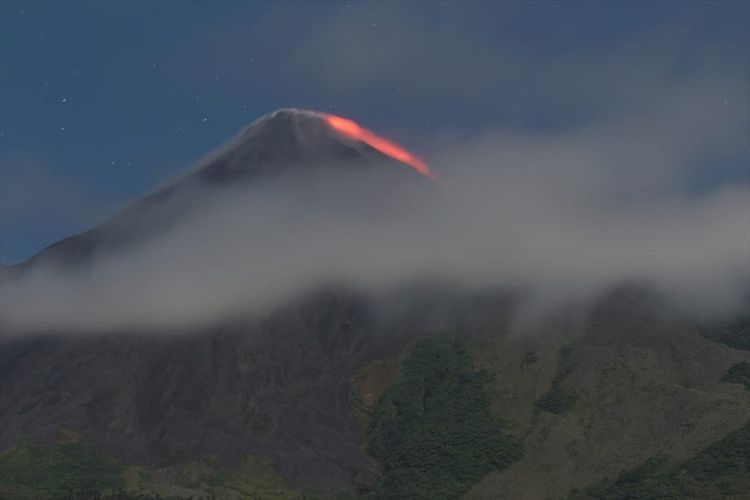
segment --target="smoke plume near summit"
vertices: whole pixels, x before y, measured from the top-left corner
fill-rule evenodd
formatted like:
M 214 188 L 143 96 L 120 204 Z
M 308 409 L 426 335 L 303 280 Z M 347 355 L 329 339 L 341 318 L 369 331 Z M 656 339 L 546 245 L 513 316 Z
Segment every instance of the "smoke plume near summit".
M 652 286 L 683 308 L 697 314 L 727 313 L 744 301 L 750 284 L 750 189 L 744 180 L 708 182 L 720 163 L 741 147 L 748 127 L 746 95 L 735 88 L 731 107 L 700 85 L 683 85 L 668 92 L 671 98 L 653 106 L 597 120 L 578 129 L 546 134 L 491 129 L 473 137 L 444 138 L 425 156 L 443 182 L 415 181 L 394 170 L 339 168 L 192 193 L 189 215 L 140 245 L 94 257 L 85 267 L 71 271 L 40 263 L 18 279 L 8 275 L 1 286 L 0 306 L 6 331 L 104 331 L 129 328 L 179 330 L 246 314 L 261 315 L 323 287 L 340 286 L 377 296 L 417 283 L 437 283 L 475 291 L 498 288 L 523 290 L 547 307 L 587 300 L 615 285 L 635 281 Z

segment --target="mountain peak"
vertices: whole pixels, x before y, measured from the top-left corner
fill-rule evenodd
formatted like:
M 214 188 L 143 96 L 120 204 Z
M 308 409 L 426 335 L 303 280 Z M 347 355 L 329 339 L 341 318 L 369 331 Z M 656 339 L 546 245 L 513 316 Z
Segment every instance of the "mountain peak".
M 426 164 L 400 146 L 379 136 L 348 119 L 325 113 L 294 108 L 283 108 L 261 117 L 246 128 L 215 157 L 197 173 L 204 180 L 222 182 L 246 177 L 255 178 L 281 174 L 293 169 L 345 163 L 350 166 L 379 163 L 388 164 L 398 163 L 408 165 L 424 175 L 432 178 L 432 174 Z
M 329 127 L 320 113 L 292 108 L 285 108 L 263 116 L 242 131 L 212 160 L 196 173 L 203 180 L 211 182 L 220 182 L 280 175 L 289 171 L 302 168 L 306 169 L 326 164 L 347 162 L 351 164 L 368 163 L 376 159 L 371 151 L 359 144 L 346 140 Z
M 432 176 L 424 163 L 403 148 L 379 136 L 348 119 L 320 112 L 288 108 L 284 108 L 263 116 L 238 133 L 234 138 L 210 157 L 204 160 L 196 170 L 135 202 L 95 228 L 51 245 L 14 270 L 14 274 L 41 259 L 67 264 L 82 264 L 105 247 L 121 249 L 159 233 L 183 216 L 196 202 L 192 197 L 181 197 L 178 193 L 195 193 L 187 187 L 225 184 L 274 178 L 292 174 L 296 175 L 339 166 L 348 170 L 360 168 L 391 168 L 408 174 L 418 172 L 428 177 Z

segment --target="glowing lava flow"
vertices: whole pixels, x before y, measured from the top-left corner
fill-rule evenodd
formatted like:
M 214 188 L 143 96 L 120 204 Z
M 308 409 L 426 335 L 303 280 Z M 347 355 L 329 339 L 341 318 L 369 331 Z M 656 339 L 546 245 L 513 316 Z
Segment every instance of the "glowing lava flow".
M 424 161 L 416 157 L 395 143 L 391 142 L 360 126 L 352 120 L 329 114 L 322 114 L 327 123 L 335 130 L 350 138 L 364 142 L 378 151 L 412 167 L 420 173 L 434 180 L 435 176 Z

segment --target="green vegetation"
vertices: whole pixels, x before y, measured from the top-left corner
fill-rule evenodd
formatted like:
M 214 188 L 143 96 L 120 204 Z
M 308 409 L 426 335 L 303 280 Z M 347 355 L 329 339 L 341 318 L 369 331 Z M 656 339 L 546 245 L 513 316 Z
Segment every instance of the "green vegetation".
M 347 493 L 329 494 L 311 491 L 307 492 L 303 492 L 301 500 L 355 500 L 358 498 L 355 494 Z
M 273 465 L 269 460 L 252 455 L 246 455 L 242 460 L 239 467 L 218 475 L 211 482 L 219 489 L 229 489 L 239 493 L 244 498 L 275 500 L 290 500 L 301 499 L 302 495 L 288 487 L 286 483 L 277 473 Z
M 535 406 L 540 410 L 555 414 L 561 414 L 572 409 L 575 405 L 576 399 L 574 394 L 564 388 L 562 384 L 565 379 L 573 370 L 573 366 L 569 358 L 575 349 L 575 344 L 568 344 L 561 347 L 558 352 L 558 366 L 556 375 L 552 381 L 550 389 L 537 400 Z
M 522 369 L 523 368 L 539 361 L 539 357 L 537 355 L 534 351 L 526 351 L 524 358 L 521 364 Z
M 673 499 L 696 499 L 707 500 L 729 498 L 743 498 L 750 489 L 750 421 L 741 428 L 703 450 L 690 460 L 676 465 L 670 465 L 665 457 L 652 458 L 642 466 L 622 474 L 614 481 L 602 481 L 580 492 L 574 492 L 568 500 L 642 500 Z
M 708 500 L 730 498 L 742 498 L 750 488 L 750 420 L 744 426 L 699 452 L 695 457 L 680 464 L 669 464 L 667 457 L 653 457 L 638 468 L 622 473 L 615 481 L 604 480 L 570 496 L 568 500 L 635 500 L 692 499 Z M 743 383 L 750 392 L 750 363 L 743 362 L 732 366 L 721 381 Z
M 538 409 L 555 414 L 562 414 L 574 407 L 576 400 L 574 395 L 557 384 L 553 384 L 550 390 L 544 394 L 537 400 L 535 404 Z
M 703 335 L 709 339 L 726 345 L 735 349 L 750 350 L 750 314 L 736 317 L 734 320 L 714 323 L 703 327 Z
M 490 378 L 486 371 L 474 371 L 467 351 L 458 341 L 442 338 L 433 338 L 419 342 L 411 353 L 405 358 L 398 378 L 377 401 L 370 422 L 367 446 L 370 453 L 384 465 L 384 476 L 367 497 L 376 498 L 426 498 L 435 500 L 458 498 L 492 470 L 502 469 L 521 458 L 523 446 L 516 437 L 501 432 L 501 426 L 490 414 L 490 398 L 483 388 Z
M 605 480 L 588 487 L 582 492 L 574 491 L 568 500 L 614 500 L 667 499 L 674 498 L 675 490 L 670 480 L 666 478 L 662 479 L 665 470 L 668 464 L 668 457 L 658 456 L 650 459 L 640 466 L 628 471 L 623 472 L 616 480 L 612 482 Z
M 385 390 L 391 385 L 398 376 L 400 364 L 399 360 L 376 360 L 361 368 L 354 376 L 351 382 L 350 405 L 352 414 L 362 429 L 367 429 L 377 401 Z
M 750 363 L 746 362 L 742 362 L 734 365 L 728 370 L 727 374 L 722 377 L 721 382 L 739 383 L 743 384 L 746 390 L 750 391 Z
M 60 444 L 49 450 L 25 441 L 14 448 L 0 455 L 0 498 L 11 498 L 19 500 L 30 498 L 95 498 L 111 493 L 123 487 L 124 482 L 120 475 L 124 467 L 95 450 L 91 445 L 81 442 L 71 442 Z
M 153 471 L 137 466 L 125 466 L 99 452 L 89 444 L 83 441 L 65 442 L 48 449 L 26 441 L 0 455 L 0 500 L 64 499 L 151 500 L 179 500 L 185 498 L 247 498 L 287 500 L 300 499 L 304 496 L 289 488 L 269 461 L 252 455 L 244 457 L 238 467 L 228 470 L 220 470 L 218 457 L 212 456 L 179 466 Z

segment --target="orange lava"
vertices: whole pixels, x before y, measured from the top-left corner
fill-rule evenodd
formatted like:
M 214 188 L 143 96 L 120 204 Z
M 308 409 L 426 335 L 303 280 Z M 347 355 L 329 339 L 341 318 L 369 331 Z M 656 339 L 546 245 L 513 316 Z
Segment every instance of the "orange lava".
M 335 130 L 353 139 L 362 141 L 369 145 L 378 151 L 412 167 L 423 175 L 434 179 L 435 177 L 431 170 L 426 163 L 395 143 L 391 142 L 360 126 L 352 120 L 329 114 L 322 114 L 325 120 Z

